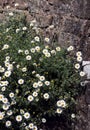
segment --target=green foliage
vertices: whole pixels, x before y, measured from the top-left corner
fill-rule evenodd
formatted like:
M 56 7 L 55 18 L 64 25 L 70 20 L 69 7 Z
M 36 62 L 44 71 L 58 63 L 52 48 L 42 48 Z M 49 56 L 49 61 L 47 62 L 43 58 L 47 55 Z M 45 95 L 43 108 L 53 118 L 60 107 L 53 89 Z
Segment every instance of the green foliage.
M 44 43 L 49 41 L 49 39 L 45 40 L 40 35 L 36 33 L 33 26 L 31 26 L 25 21 L 25 17 L 21 16 L 11 16 L 6 24 L 0 26 L 0 122 L 6 125 L 6 127 L 10 127 L 10 129 L 15 128 L 13 129 L 19 128 L 20 130 L 29 129 L 37 130 L 37 125 L 39 129 L 42 122 L 46 122 L 46 116 L 66 115 L 70 117 L 73 112 L 75 111 L 75 107 L 71 107 L 76 105 L 75 99 L 78 94 L 78 90 L 81 89 L 77 87 L 81 80 L 84 75 L 84 72 L 80 70 L 80 64 L 82 60 L 81 52 L 77 52 L 73 51 L 74 47 L 72 46 L 65 49 L 59 47 L 51 47 L 44 44 Z M 17 125 L 16 127 L 15 122 Z

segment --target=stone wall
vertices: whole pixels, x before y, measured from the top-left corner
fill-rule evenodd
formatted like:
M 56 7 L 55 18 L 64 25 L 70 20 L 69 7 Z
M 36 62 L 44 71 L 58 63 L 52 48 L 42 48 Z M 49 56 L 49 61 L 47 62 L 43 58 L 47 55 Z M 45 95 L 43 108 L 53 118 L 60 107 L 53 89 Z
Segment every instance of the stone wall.
M 27 17 L 27 21 L 29 21 L 33 19 L 36 19 L 38 27 L 41 29 L 44 36 L 50 37 L 51 42 L 50 42 L 52 45 L 53 41 L 58 41 L 58 43 L 62 46 L 74 45 L 77 50 L 81 50 L 83 52 L 84 60 L 90 61 L 90 0 L 0 0 L 0 21 L 2 21 L 2 19 L 5 19 L 5 13 L 9 11 L 16 11 L 20 13 L 25 13 Z M 78 100 L 81 105 L 78 106 L 80 116 L 78 118 L 78 124 L 77 124 L 75 129 L 78 130 L 88 130 L 90 129 L 90 122 L 89 125 L 89 129 L 87 127 L 90 120 L 90 118 L 88 121 L 88 102 L 86 102 L 86 97 L 88 96 L 82 95 Z M 19 3 L 19 6 L 15 6 L 15 3 Z

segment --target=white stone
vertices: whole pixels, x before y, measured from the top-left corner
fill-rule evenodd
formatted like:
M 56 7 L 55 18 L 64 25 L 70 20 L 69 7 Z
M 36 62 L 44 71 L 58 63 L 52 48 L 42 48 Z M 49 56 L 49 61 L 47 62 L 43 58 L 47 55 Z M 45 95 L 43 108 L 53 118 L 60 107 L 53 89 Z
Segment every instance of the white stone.
M 83 64 L 84 70 L 83 68 L 84 71 L 87 75 L 87 79 L 90 79 L 90 61 L 83 61 L 82 66 Z

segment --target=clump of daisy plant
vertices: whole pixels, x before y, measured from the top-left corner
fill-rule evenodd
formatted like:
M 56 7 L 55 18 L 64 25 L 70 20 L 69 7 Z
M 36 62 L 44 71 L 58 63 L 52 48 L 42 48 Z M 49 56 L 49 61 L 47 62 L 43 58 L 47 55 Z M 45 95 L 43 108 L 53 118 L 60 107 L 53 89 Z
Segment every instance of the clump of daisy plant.
M 47 116 L 57 116 L 66 115 L 71 118 L 75 117 L 74 113 L 76 109 L 71 106 L 75 106 L 76 102 L 75 101 L 76 97 L 78 94 L 79 84 L 82 79 L 85 75 L 82 69 L 81 71 L 82 54 L 80 51 L 76 52 L 74 47 L 70 46 L 67 48 L 62 48 L 59 46 L 55 46 L 51 47 L 43 43 L 51 41 L 47 37 L 43 39 L 39 34 L 35 33 L 38 29 L 36 25 L 36 21 L 34 20 L 29 24 L 27 24 L 24 18 L 20 16 L 15 17 L 15 16 L 12 12 L 8 14 L 10 18 L 6 24 L 0 26 L 0 125 L 1 130 L 2 125 L 9 129 L 30 130 L 28 129 L 35 130 L 39 130 L 42 123 L 47 123 Z M 36 28 L 34 28 L 34 23 L 35 25 Z

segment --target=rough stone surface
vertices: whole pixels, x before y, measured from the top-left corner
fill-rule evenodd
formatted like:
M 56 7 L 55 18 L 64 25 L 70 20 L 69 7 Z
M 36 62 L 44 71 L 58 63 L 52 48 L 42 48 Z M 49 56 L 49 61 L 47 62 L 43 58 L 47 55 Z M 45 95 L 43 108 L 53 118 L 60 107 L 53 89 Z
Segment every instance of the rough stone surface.
M 87 130 L 90 130 L 90 105 L 88 105 L 88 121 Z
M 88 123 L 86 129 L 86 130 L 90 130 L 90 82 L 88 82 L 86 92 L 86 101 L 88 105 L 88 114 L 87 112 Z
M 25 13 L 27 17 L 26 17 L 28 22 L 33 19 L 36 19 L 38 27 L 41 28 L 42 32 L 43 35 L 47 37 L 47 36 L 50 37 L 51 42 L 50 42 L 52 45 L 54 40 L 55 43 L 55 41 L 62 46 L 65 46 L 74 45 L 77 50 L 81 50 L 83 52 L 84 56 L 84 60 L 90 60 L 90 0 L 0 0 L 0 22 L 5 19 L 5 13 L 9 11 L 10 12 L 15 10 L 11 10 L 14 9 L 21 13 Z M 87 126 L 90 126 L 90 119 L 88 115 L 89 111 L 88 112 L 88 107 L 89 97 L 88 97 L 90 93 L 87 91 L 86 90 L 86 94 L 88 102 L 86 104 L 86 100 L 85 95 L 81 96 L 78 100 L 79 104 L 82 104 L 78 106 L 77 109 L 79 112 L 78 121 L 76 127 L 75 125 L 75 130 L 89 130 Z M 16 3 L 20 4 L 18 5 L 20 6 L 15 6 Z
M 83 61 L 82 66 L 83 64 L 84 70 L 83 68 L 84 71 L 87 75 L 87 79 L 90 79 L 90 61 Z
M 90 19 L 90 0 L 73 0 L 72 4 L 74 5 L 73 8 L 74 6 L 73 10 L 74 14 L 78 17 L 84 19 Z
M 88 118 L 87 120 L 88 114 L 88 109 L 85 97 L 85 95 L 82 95 L 82 96 L 78 98 L 78 103 L 77 108 L 78 114 L 77 119 L 77 123 L 75 127 L 75 130 L 88 130 L 86 128 L 88 124 L 88 120 L 87 122 Z

